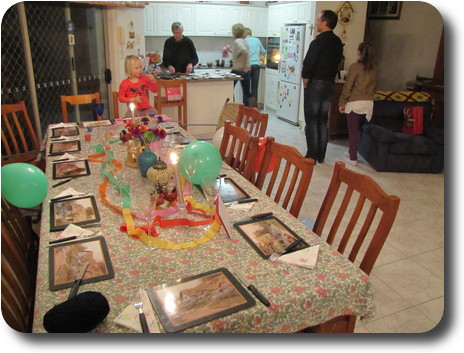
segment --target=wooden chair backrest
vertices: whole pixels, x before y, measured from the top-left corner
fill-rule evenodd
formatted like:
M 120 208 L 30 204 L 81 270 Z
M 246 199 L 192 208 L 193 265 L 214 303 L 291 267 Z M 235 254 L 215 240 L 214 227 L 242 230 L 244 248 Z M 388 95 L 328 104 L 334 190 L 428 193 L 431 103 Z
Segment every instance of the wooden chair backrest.
M 224 125 L 224 132 L 223 137 L 219 151 L 223 159 L 227 164 L 250 181 L 253 162 L 255 161 L 258 149 L 259 137 L 252 137 L 246 129 L 233 125 L 231 121 L 226 121 Z
M 217 130 L 223 127 L 226 120 L 227 121 L 231 121 L 233 124 L 237 120 L 239 109 L 244 106 L 244 105 L 240 103 L 231 102 L 227 101 L 229 100 L 228 98 L 226 102 L 224 105 L 217 122 L 216 129 Z
M 113 100 L 113 105 L 114 115 L 114 119 L 118 119 L 120 118 L 119 109 L 119 93 L 118 91 L 114 91 L 112 92 Z
M 1 308 L 3 316 L 6 322 L 14 329 L 21 332 L 32 332 L 33 307 L 35 296 L 35 286 L 37 269 L 38 253 L 38 238 L 33 231 L 18 208 L 10 204 L 2 197 L 1 254 L 1 270 L 2 274 L 1 283 Z
M 96 93 L 76 95 L 64 96 L 64 95 L 60 97 L 61 101 L 62 119 L 64 124 L 68 122 L 68 118 L 67 103 L 71 105 L 91 104 L 94 100 L 96 105 L 100 103 L 100 92 L 96 92 Z M 101 116 L 97 116 L 97 120 L 101 120 Z
M 378 184 L 370 177 L 348 169 L 343 162 L 336 162 L 332 178 L 312 231 L 321 236 L 323 233 L 325 224 L 329 225 L 329 231 L 326 242 L 332 245 L 338 243 L 337 249 L 340 253 L 349 252 L 348 259 L 354 262 L 364 242 L 368 245 L 364 252 L 359 266 L 366 274 L 370 273 L 390 231 L 396 216 L 400 201 L 399 197 L 386 194 Z M 368 230 L 376 228 L 373 232 Z
M 162 114 L 163 107 L 170 107 L 177 106 L 179 114 L 178 118 L 181 122 L 179 124 L 187 126 L 188 123 L 187 118 L 187 80 L 183 79 L 167 80 L 157 79 L 156 82 L 158 90 L 157 94 L 154 98 L 154 104 L 159 114 Z M 166 98 L 166 88 L 180 88 L 181 92 L 181 99 L 178 101 L 168 101 Z
M 40 149 L 40 144 L 37 137 L 36 132 L 29 117 L 24 100 L 16 104 L 2 104 L 1 108 L 2 116 L 1 129 L 2 151 L 2 164 L 18 162 L 27 162 L 36 158 Z
M 258 109 L 250 107 L 242 106 L 239 109 L 235 124 L 244 128 L 248 130 L 252 136 L 264 137 L 266 132 L 268 121 L 268 114 L 260 113 Z
M 297 150 L 293 147 L 275 142 L 273 138 L 268 137 L 263 161 L 255 185 L 264 192 L 276 202 L 289 211 L 294 217 L 298 217 L 309 187 L 315 163 L 314 159 L 306 158 Z M 275 163 L 274 169 L 268 173 L 271 163 Z

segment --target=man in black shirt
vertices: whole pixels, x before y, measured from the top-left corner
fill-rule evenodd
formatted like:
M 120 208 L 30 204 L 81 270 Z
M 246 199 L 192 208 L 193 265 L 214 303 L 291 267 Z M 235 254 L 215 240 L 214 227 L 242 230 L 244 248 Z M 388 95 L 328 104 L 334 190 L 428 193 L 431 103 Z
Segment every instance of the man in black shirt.
M 168 69 L 170 73 L 189 73 L 193 72 L 193 68 L 198 62 L 198 58 L 196 50 L 192 40 L 189 38 L 183 35 L 183 28 L 180 22 L 174 22 L 171 27 L 174 36 L 169 38 L 165 41 L 163 53 L 163 65 Z
M 304 92 L 305 135 L 308 149 L 305 157 L 314 159 L 320 163 L 324 163 L 328 140 L 328 111 L 331 103 L 334 83 L 338 68 L 343 55 L 343 45 L 339 37 L 334 34 L 333 29 L 337 26 L 338 17 L 336 13 L 330 10 L 323 10 L 316 19 L 316 26 L 317 30 L 320 34 L 311 42 L 303 63 L 302 76 L 303 80 Z

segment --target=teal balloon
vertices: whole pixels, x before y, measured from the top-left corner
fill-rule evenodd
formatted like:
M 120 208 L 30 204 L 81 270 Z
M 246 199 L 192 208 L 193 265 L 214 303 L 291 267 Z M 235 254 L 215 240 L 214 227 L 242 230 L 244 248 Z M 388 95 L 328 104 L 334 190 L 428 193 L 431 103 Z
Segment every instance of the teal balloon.
M 25 163 L 14 163 L 5 165 L 1 169 L 1 192 L 5 199 L 13 205 L 22 208 L 29 208 L 34 207 L 42 203 L 47 196 L 48 186 L 48 181 L 44 172 L 40 169 L 33 165 Z
M 200 185 L 204 179 L 211 179 L 211 182 L 218 176 L 222 166 L 222 158 L 217 148 L 211 143 L 204 141 L 196 141 L 190 143 L 180 152 L 179 159 L 179 168 L 182 175 L 188 180 L 194 184 Z M 197 167 L 195 173 L 191 179 L 185 171 L 184 164 L 187 160 L 190 163 L 195 163 Z

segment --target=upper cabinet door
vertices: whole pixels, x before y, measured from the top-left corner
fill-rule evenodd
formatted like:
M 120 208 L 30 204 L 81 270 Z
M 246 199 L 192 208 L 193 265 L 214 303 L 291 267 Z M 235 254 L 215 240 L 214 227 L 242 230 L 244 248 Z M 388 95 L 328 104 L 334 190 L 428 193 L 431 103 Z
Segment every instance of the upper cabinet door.
M 156 5 L 156 15 L 155 20 L 157 23 L 156 25 L 157 31 L 156 35 L 161 36 L 172 36 L 171 26 L 174 21 L 173 19 L 176 14 L 176 8 L 175 4 L 168 4 L 162 3 Z
M 177 21 L 181 22 L 183 26 L 184 30 L 184 34 L 187 36 L 191 36 L 195 34 L 194 21 L 194 4 L 176 4 L 176 13 L 174 14 L 174 18 L 172 22 Z
M 216 20 L 214 8 L 213 6 L 198 4 L 195 7 L 195 28 L 194 33 L 198 36 L 213 36 L 216 29 Z
M 150 36 L 156 35 L 157 30 L 155 26 L 156 11 L 156 7 L 152 4 L 147 4 L 149 5 L 146 5 L 144 10 L 145 20 L 145 35 L 148 36 L 152 35 Z

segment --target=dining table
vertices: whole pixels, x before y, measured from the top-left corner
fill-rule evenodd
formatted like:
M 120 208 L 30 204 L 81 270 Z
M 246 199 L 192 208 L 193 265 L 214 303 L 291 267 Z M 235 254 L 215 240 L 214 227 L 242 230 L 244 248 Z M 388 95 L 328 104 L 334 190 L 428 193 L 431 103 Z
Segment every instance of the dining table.
M 258 199 L 251 208 L 225 207 L 231 224 L 238 222 L 257 214 L 271 213 L 311 247 L 319 246 L 316 265 L 310 268 L 274 262 L 262 257 L 235 227 L 230 227 L 228 233 L 217 215 L 211 224 L 207 203 L 201 191 L 182 176 L 183 194 L 190 207 L 204 212 L 189 212 L 186 217 L 199 221 L 186 224 L 174 221 L 179 218 L 175 202 L 158 205 L 159 216 L 153 223 L 153 214 L 149 221 L 154 226 L 150 236 L 143 232 L 143 238 L 128 230 L 146 226 L 148 220 L 143 217 L 143 210 L 150 199 L 154 186 L 148 178 L 142 176 L 140 170 L 127 165 L 127 143 L 119 140 L 123 125 L 115 123 L 96 127 L 89 133 L 85 127 L 78 125 L 78 135 L 68 137 L 80 142 L 80 150 L 68 154 L 79 160 L 87 160 L 90 173 L 54 187 L 60 180 L 54 179 L 53 164 L 63 156 L 59 154 L 48 154 L 53 139 L 49 133 L 43 144 L 46 152 L 46 173 L 49 183 L 49 189 L 42 209 L 33 329 L 37 333 L 45 333 L 44 316 L 58 304 L 66 302 L 71 288 L 50 289 L 51 266 L 50 255 L 51 242 L 59 238 L 63 230 L 51 230 L 52 215 L 49 208 L 54 199 L 70 188 L 82 195 L 94 195 L 99 216 L 99 222 L 82 226 L 105 241 L 114 277 L 90 283 L 81 283 L 78 293 L 99 292 L 107 299 L 110 309 L 108 315 L 90 332 L 107 333 L 135 333 L 134 319 L 123 315 L 136 312 L 133 308 L 137 293 L 204 273 L 226 268 L 231 274 L 240 273 L 262 293 L 271 305 L 265 306 L 248 289 L 243 287 L 255 300 L 255 304 L 237 311 L 227 313 L 179 330 L 186 333 L 291 333 L 326 322 L 343 314 L 369 318 L 374 316 L 373 288 L 368 276 L 355 265 L 237 172 L 223 162 L 219 174 L 234 181 L 249 197 Z M 149 314 L 151 332 L 168 333 L 159 314 L 150 301 L 144 301 L 144 311 Z M 163 143 L 156 153 L 163 160 L 169 160 L 169 153 L 186 147 Z M 195 138 L 173 122 L 168 133 L 180 133 L 195 143 Z M 157 241 L 146 241 L 150 237 Z

